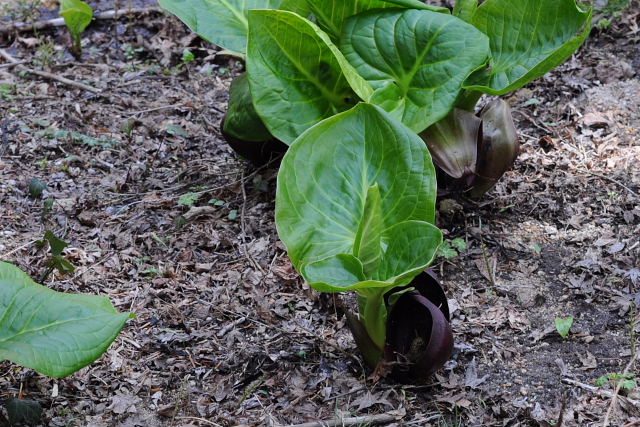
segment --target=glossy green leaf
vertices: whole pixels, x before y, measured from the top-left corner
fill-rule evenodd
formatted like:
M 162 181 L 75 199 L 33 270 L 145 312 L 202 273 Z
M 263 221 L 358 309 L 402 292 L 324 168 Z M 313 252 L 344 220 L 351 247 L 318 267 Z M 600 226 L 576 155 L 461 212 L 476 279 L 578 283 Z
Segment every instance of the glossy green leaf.
M 309 17 L 312 12 L 308 0 L 283 0 L 278 9 L 281 10 L 292 11 L 305 18 Z
M 93 10 L 88 4 L 81 0 L 62 0 L 60 4 L 60 14 L 63 18 L 67 27 L 68 27 L 72 36 L 78 45 L 81 34 L 91 22 L 93 15 Z
M 226 118 L 223 125 L 224 131 L 233 136 L 243 140 L 256 142 L 270 140 L 272 136 L 267 129 L 255 110 L 252 99 L 247 76 L 246 74 L 242 74 L 234 79 L 231 84 L 229 92 L 229 103 Z
M 324 32 L 311 22 L 292 12 L 269 10 L 254 10 L 249 13 L 250 29 L 249 34 L 247 67 L 251 92 L 256 110 L 272 134 L 283 142 L 289 144 L 304 131 L 320 121 L 337 113 L 351 108 L 357 99 L 355 92 L 363 99 L 367 99 L 372 92 L 371 88 L 353 69 Z
M 466 22 L 472 22 L 472 19 L 478 7 L 478 0 L 456 0 L 455 5 L 453 11 L 453 15 Z
M 383 2 L 390 3 L 398 7 L 406 8 L 410 9 L 427 10 L 436 12 L 449 14 L 450 10 L 445 7 L 436 6 L 425 3 L 420 0 L 382 0 Z
M 279 9 L 284 0 L 159 0 L 160 6 L 176 16 L 185 23 L 188 27 L 202 38 L 237 54 L 242 54 L 246 52 L 248 28 L 248 11 L 252 9 Z
M 309 0 L 309 5 L 320 27 L 329 34 L 332 39 L 338 40 L 341 34 L 344 21 L 348 18 L 362 12 L 373 9 L 396 8 L 410 8 L 437 11 L 446 11 L 448 14 L 448 9 L 428 5 L 418 0 Z
M 462 89 L 462 84 L 469 75 L 488 61 L 489 49 L 488 38 L 474 27 L 453 16 L 424 10 L 403 10 L 371 11 L 351 17 L 346 21 L 340 45 L 345 56 L 354 67 L 376 90 L 369 101 L 381 106 L 416 132 L 420 132 L 446 115 L 453 107 Z
M 517 89 L 542 76 L 563 62 L 575 52 L 589 34 L 591 22 L 591 10 L 582 11 L 573 0 L 487 0 L 477 10 L 473 17 L 472 24 L 489 36 L 492 56 L 489 68 L 474 73 L 466 83 L 467 87 L 495 95 L 503 94 Z
M 0 360 L 8 360 L 52 377 L 61 377 L 71 374 L 92 362 L 102 355 L 121 330 L 127 320 L 133 316 L 128 313 L 118 313 L 106 297 L 59 293 L 38 284 L 18 268 L 8 263 L 0 262 Z
M 328 292 L 340 292 L 350 290 L 357 290 L 366 295 L 372 290 L 383 288 L 387 290 L 397 286 L 402 286 L 408 283 L 432 262 L 442 241 L 442 235 L 439 229 L 431 224 L 423 221 L 404 221 L 388 229 L 384 234 L 385 250 L 376 268 L 370 276 L 365 275 L 362 264 L 358 258 L 349 254 L 340 254 L 302 266 L 301 272 L 310 285 L 319 291 Z
M 433 224 L 436 186 L 434 169 L 426 146 L 417 135 L 373 105 L 361 103 L 352 109 L 323 121 L 310 129 L 297 139 L 284 157 L 279 173 L 276 200 L 276 222 L 279 234 L 295 266 L 316 289 L 332 292 L 354 289 L 362 290 L 394 286 L 411 278 L 430 263 L 441 239 L 440 231 Z M 373 261 L 378 256 L 371 246 L 377 241 L 376 234 L 380 234 L 380 259 Z M 357 257 L 363 257 L 370 270 L 365 272 L 362 260 Z

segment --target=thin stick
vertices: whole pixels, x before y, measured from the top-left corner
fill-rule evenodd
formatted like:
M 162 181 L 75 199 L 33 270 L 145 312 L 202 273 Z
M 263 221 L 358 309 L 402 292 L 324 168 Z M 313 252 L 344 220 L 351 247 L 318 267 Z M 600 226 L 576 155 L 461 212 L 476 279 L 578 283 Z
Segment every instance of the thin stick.
M 80 83 L 76 82 L 60 76 L 50 73 L 38 70 L 35 70 L 19 64 L 17 60 L 7 52 L 4 49 L 0 49 L 0 54 L 4 59 L 13 64 L 19 69 L 28 73 L 36 75 L 52 80 L 87 91 L 97 94 L 101 94 L 103 92 L 99 89 Z
M 568 378 L 563 378 L 562 381 L 564 384 L 574 385 L 598 395 L 605 398 L 613 398 L 614 393 L 610 391 L 601 389 L 597 387 L 587 384 Z M 640 401 L 635 399 L 629 398 L 625 398 L 629 403 L 639 408 L 640 408 Z
M 240 183 L 242 192 L 243 202 L 241 209 L 241 224 L 242 234 L 243 246 L 242 250 L 243 250 L 245 256 L 249 262 L 251 264 L 261 272 L 264 278 L 266 273 L 253 257 L 249 251 L 247 246 L 246 239 L 248 237 L 246 231 L 245 210 L 246 210 L 247 199 L 245 186 L 244 169 L 242 172 Z
M 9 256 L 26 248 L 31 245 L 35 244 L 38 240 L 35 240 L 28 242 L 23 245 L 3 254 L 0 255 L 0 260 L 6 260 Z
M 376 415 L 354 417 L 342 418 L 338 418 L 331 420 L 312 422 L 293 425 L 277 425 L 273 427 L 346 427 L 358 425 L 374 425 L 387 424 L 398 420 L 400 417 L 394 414 L 380 414 Z
M 616 403 L 616 401 L 624 379 L 629 371 L 631 367 L 635 362 L 637 357 L 637 352 L 631 359 L 625 368 L 623 373 L 621 377 L 618 381 L 609 406 L 603 422 L 603 427 L 608 427 L 611 414 Z
M 202 422 L 206 424 L 218 427 L 222 427 L 221 425 L 206 419 L 197 417 L 186 416 L 182 416 L 180 417 L 176 417 L 174 418 L 179 419 L 192 420 Z
M 224 337 L 227 333 L 233 329 L 246 321 L 246 317 L 240 317 L 242 318 L 237 319 L 224 327 L 215 335 L 219 338 L 220 338 Z
M 18 61 L 4 64 L 0 64 L 0 68 L 8 68 L 23 64 L 27 62 L 28 61 L 23 60 L 22 61 Z
M 600 174 L 590 171 L 586 169 L 577 169 L 578 171 L 592 175 L 609 181 L 625 189 L 633 195 L 635 196 L 639 196 L 640 195 L 625 185 L 618 181 L 605 175 Z
M 14 24 L 0 26 L 0 34 L 4 34 L 14 32 L 25 32 L 35 30 L 41 30 L 47 28 L 64 26 L 65 22 L 63 18 L 56 18 L 53 19 L 31 23 L 12 23 Z M 162 12 L 162 9 L 154 7 L 149 7 L 147 8 L 135 8 L 123 10 L 111 10 L 95 14 L 93 19 L 101 20 L 117 19 L 123 15 L 132 14 L 138 14 L 152 12 Z

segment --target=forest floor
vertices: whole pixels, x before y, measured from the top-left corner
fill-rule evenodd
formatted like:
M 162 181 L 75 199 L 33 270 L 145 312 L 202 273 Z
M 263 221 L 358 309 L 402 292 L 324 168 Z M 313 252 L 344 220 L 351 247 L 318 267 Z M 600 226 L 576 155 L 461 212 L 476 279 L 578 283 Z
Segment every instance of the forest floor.
M 626 391 L 612 403 L 616 379 L 597 387 L 596 380 L 605 374 L 640 374 L 640 362 L 636 361 L 640 278 L 640 4 L 636 1 L 609 25 L 595 30 L 580 51 L 556 71 L 509 96 L 523 149 L 512 171 L 480 201 L 441 199 L 438 223 L 448 239 L 463 238 L 468 247 L 449 259 L 439 258 L 433 267 L 442 278 L 452 311 L 456 348 L 450 362 L 425 385 L 401 385 L 385 379 L 375 382 L 358 354 L 344 318 L 338 318 L 332 298 L 309 289 L 294 270 L 276 233 L 273 218 L 276 169 L 256 168 L 236 156 L 220 137 L 218 126 L 226 107 L 230 79 L 242 71 L 242 64 L 191 34 L 179 21 L 156 11 L 96 22 L 84 33 L 82 59 L 68 53 L 69 37 L 63 27 L 27 32 L 0 32 L 0 47 L 25 65 L 98 88 L 99 94 L 27 73 L 0 60 L 0 260 L 12 262 L 37 279 L 46 271 L 47 252 L 35 243 L 50 229 L 69 243 L 64 253 L 77 269 L 69 276 L 50 274 L 42 284 L 57 290 L 107 295 L 120 311 L 131 311 L 137 315 L 100 360 L 70 377 L 55 380 L 6 362 L 0 362 L 0 400 L 16 396 L 38 401 L 44 409 L 43 426 L 258 426 L 294 424 L 343 416 L 392 413 L 398 426 L 556 426 L 563 407 L 563 426 L 611 426 L 640 426 L 640 388 Z M 573 316 L 571 334 L 564 339 L 555 331 L 554 318 Z M 34 177 L 47 184 L 42 198 L 31 198 L 27 187 Z M 99 11 L 113 7 L 112 0 L 93 4 Z M 195 61 L 182 62 L 185 48 L 194 54 Z M 6 15 L 0 26 L 25 17 Z M 54 3 L 50 10 L 37 19 L 55 17 Z M 135 1 L 135 6 L 157 7 L 149 1 Z

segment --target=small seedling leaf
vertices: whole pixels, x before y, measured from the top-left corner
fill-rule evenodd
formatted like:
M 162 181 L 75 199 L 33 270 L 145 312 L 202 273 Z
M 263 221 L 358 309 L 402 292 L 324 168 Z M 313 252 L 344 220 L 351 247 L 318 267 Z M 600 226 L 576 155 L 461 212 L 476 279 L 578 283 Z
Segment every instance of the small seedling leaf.
M 44 235 L 44 239 L 48 241 L 51 249 L 51 254 L 54 256 L 60 256 L 64 248 L 68 246 L 68 243 L 60 239 L 51 231 L 47 230 Z
M 183 64 L 187 64 L 195 60 L 195 55 L 190 50 L 185 48 L 182 53 L 182 62 Z
M 605 385 L 609 380 L 608 376 L 606 375 L 604 375 L 600 377 L 595 381 L 596 386 L 601 387 Z
M 190 192 L 190 193 L 183 194 L 179 199 L 178 204 L 181 206 L 193 206 L 200 196 L 199 194 Z
M 28 187 L 29 195 L 31 198 L 36 199 L 41 197 L 43 193 L 47 186 L 48 185 L 44 182 L 36 178 L 33 178 L 30 182 Z
M 446 259 L 450 259 L 454 258 L 458 256 L 458 252 L 451 245 L 450 241 L 446 240 L 448 241 L 443 241 L 443 242 L 438 249 L 437 255 Z
M 189 137 L 190 135 L 184 128 L 178 125 L 168 125 L 165 129 L 165 131 L 169 134 L 174 136 L 185 137 Z
M 47 266 L 55 269 L 62 274 L 70 274 L 75 271 L 75 267 L 67 259 L 62 256 L 52 256 L 52 258 L 47 262 Z
M 80 35 L 90 23 L 93 17 L 93 10 L 88 4 L 80 0 L 62 0 L 60 7 L 60 14 L 64 19 L 66 25 L 69 29 L 72 36 L 78 47 L 79 45 Z
M 459 251 L 463 251 L 467 249 L 467 244 L 465 240 L 461 238 L 455 238 L 451 240 L 451 245 L 456 249 Z
M 568 338 L 567 337 L 575 319 L 571 316 L 565 318 L 555 317 L 555 324 L 557 332 L 564 338 Z
M 626 390 L 632 390 L 637 387 L 637 383 L 633 380 L 629 379 L 625 380 L 623 380 L 620 387 Z

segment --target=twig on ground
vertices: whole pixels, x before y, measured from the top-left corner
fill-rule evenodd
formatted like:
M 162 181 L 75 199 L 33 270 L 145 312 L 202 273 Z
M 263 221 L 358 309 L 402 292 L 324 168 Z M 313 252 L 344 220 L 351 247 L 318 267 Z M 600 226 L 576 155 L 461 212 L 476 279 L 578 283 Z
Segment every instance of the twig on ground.
M 33 23 L 16 23 L 0 26 L 0 34 L 5 34 L 13 32 L 25 32 L 35 30 L 40 30 L 48 28 L 64 26 L 66 21 L 62 18 L 49 19 L 51 20 L 40 21 Z M 95 14 L 93 19 L 100 20 L 116 19 L 127 14 L 138 14 L 154 12 L 162 12 L 162 9 L 155 7 L 148 7 L 146 8 L 133 8 L 117 10 L 111 10 Z
M 238 319 L 237 319 L 224 327 L 215 335 L 219 338 L 220 338 L 224 337 L 227 333 L 247 320 L 246 317 L 242 317 Z
M 58 75 L 43 71 L 35 70 L 17 63 L 20 62 L 3 49 L 0 49 L 0 56 L 1 56 L 10 63 L 15 65 L 19 70 L 45 78 L 50 80 L 54 80 L 64 84 L 97 94 L 103 93 L 100 89 L 77 82 Z
M 249 263 L 255 265 L 253 266 L 261 272 L 263 277 L 266 275 L 264 270 L 257 262 L 249 251 L 247 244 L 245 239 L 248 237 L 246 230 L 246 226 L 245 215 L 247 200 L 245 185 L 245 181 L 244 170 L 242 172 L 240 183 L 241 189 L 242 191 L 243 203 L 241 207 L 241 224 L 242 234 L 241 238 L 243 242 L 245 242 L 242 246 L 242 250 Z
M 204 423 L 210 425 L 218 427 L 222 427 L 221 425 L 206 419 L 198 417 L 184 416 L 180 416 L 182 417 L 174 417 L 177 419 L 192 420 Z
M 3 64 L 0 64 L 0 68 L 9 68 L 27 63 L 27 61 L 23 60 L 21 61 L 11 62 Z
M 601 389 L 598 387 L 584 383 L 568 378 L 563 378 L 562 381 L 564 384 L 574 385 L 598 395 L 604 398 L 613 398 L 614 393 L 610 391 Z M 640 400 L 625 397 L 624 399 L 631 404 L 639 408 L 640 408 Z
M 0 255 L 0 260 L 6 260 L 9 256 L 26 248 L 36 243 L 38 241 L 37 239 L 26 243 L 16 248 L 5 253 Z
M 610 177 L 590 171 L 586 169 L 577 169 L 578 171 L 592 175 L 609 181 L 623 188 L 635 196 L 640 196 L 640 195 L 622 183 Z
M 622 374 L 622 379 L 618 380 L 609 406 L 603 422 L 603 427 L 608 427 L 611 414 L 615 406 L 618 395 L 622 386 L 623 380 L 621 380 L 625 378 L 631 367 L 635 362 L 637 358 L 637 352 L 634 355 L 626 366 Z
M 342 418 L 338 418 L 331 420 L 321 421 L 292 425 L 276 425 L 273 427 L 344 427 L 360 425 L 378 425 L 390 423 L 402 418 L 402 416 L 398 413 L 387 413 L 385 414 L 371 415 L 365 416 Z

